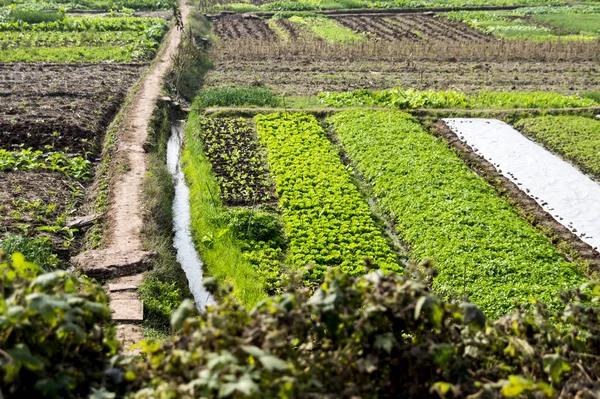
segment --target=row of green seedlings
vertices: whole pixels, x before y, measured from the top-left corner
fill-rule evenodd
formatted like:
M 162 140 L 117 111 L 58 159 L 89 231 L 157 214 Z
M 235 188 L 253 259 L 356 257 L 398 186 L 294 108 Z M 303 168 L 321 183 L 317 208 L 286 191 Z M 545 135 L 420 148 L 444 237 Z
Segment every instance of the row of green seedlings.
M 106 61 L 121 62 L 144 61 L 152 59 L 168 26 L 167 20 L 159 18 L 135 18 L 131 17 L 105 18 L 66 18 L 62 21 L 32 24 L 19 21 L 15 22 L 0 23 L 0 62 L 31 62 L 42 61 L 65 62 L 95 62 Z
M 370 258 L 374 266 L 386 270 L 401 271 L 400 263 L 347 170 L 316 119 L 305 114 L 260 116 L 256 118 L 256 135 L 245 119 L 209 118 L 193 113 L 188 124 L 186 148 L 183 155 L 184 168 L 191 189 L 192 231 L 197 246 L 210 274 L 221 282 L 233 284 L 234 293 L 245 303 L 252 305 L 269 294 L 277 292 L 286 284 L 287 272 L 300 273 L 303 285 L 316 285 L 322 281 L 327 268 L 336 267 L 351 275 L 365 273 L 364 258 Z M 256 179 L 240 182 L 240 176 L 254 175 Z M 277 208 L 271 204 L 276 197 L 280 199 Z M 246 205 L 242 208 L 234 208 L 230 205 Z M 267 151 L 264 155 L 259 141 Z M 270 169 L 266 167 L 265 156 Z
M 324 104 L 331 107 L 369 106 L 402 109 L 431 108 L 438 109 L 442 108 L 453 109 L 504 109 L 527 108 L 569 108 L 596 107 L 600 106 L 593 98 L 589 98 L 584 95 L 566 95 L 549 92 L 483 92 L 475 94 L 467 94 L 452 90 L 445 91 L 402 89 L 397 88 L 383 91 L 374 91 L 365 89 L 349 92 L 323 92 L 318 95 L 319 100 Z
M 543 0 L 323 0 L 303 0 L 299 1 L 287 0 L 278 0 L 257 5 L 249 3 L 241 2 L 222 3 L 209 0 L 205 0 L 204 6 L 211 12 L 225 10 L 239 12 L 264 11 L 303 11 L 345 9 L 372 8 L 410 8 L 414 9 L 425 8 L 448 8 L 465 7 L 488 6 L 531 6 L 553 4 L 565 4 L 562 0 L 553 1 Z

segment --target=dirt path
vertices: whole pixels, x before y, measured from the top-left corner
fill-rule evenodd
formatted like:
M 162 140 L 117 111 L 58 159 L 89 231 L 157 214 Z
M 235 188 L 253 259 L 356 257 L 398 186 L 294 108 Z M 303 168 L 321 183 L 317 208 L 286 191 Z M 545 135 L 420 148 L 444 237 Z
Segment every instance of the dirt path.
M 142 274 L 149 266 L 153 253 L 142 250 L 142 242 L 140 232 L 143 226 L 143 216 L 144 208 L 142 192 L 142 186 L 146 171 L 146 155 L 143 147 L 146 140 L 150 119 L 163 87 L 164 77 L 171 67 L 173 58 L 181 41 L 183 32 L 174 25 L 170 30 L 160 52 L 152 65 L 151 69 L 141 82 L 140 87 L 125 113 L 121 128 L 122 133 L 118 147 L 118 158 L 126 160 L 128 170 L 119 175 L 112 188 L 107 237 L 108 244 L 104 249 L 85 252 L 72 259 L 73 264 L 84 273 L 91 277 L 108 280 L 107 288 L 114 320 L 120 323 L 117 332 L 120 340 L 127 346 L 142 339 L 141 328 L 136 323 L 143 321 L 143 306 L 137 290 L 143 279 Z M 190 8 L 181 1 L 182 21 L 186 23 Z

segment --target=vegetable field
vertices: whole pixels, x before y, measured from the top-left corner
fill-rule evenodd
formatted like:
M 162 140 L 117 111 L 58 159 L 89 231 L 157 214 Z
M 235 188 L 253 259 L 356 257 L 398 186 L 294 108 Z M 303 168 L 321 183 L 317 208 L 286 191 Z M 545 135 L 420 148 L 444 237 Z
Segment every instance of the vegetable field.
M 491 398 L 510 397 L 564 399 L 595 397 L 600 381 L 597 356 L 600 333 L 600 228 L 600 2 L 558 0 L 223 0 L 0 0 L 0 260 L 5 294 L 0 306 L 0 397 L 259 397 L 302 398 L 322 397 Z
M 283 3 L 269 13 L 223 13 L 211 15 L 215 44 L 210 53 L 214 63 L 195 102 L 192 120 L 199 142 L 188 143 L 190 164 L 200 161 L 203 167 L 187 168 L 188 179 L 197 190 L 190 201 L 209 201 L 202 184 L 220 201 L 212 211 L 201 205 L 192 225 L 196 245 L 206 260 L 207 273 L 234 286 L 234 292 L 244 303 L 255 303 L 260 296 L 247 292 L 274 292 L 284 286 L 289 273 L 300 271 L 302 285 L 313 288 L 331 268 L 353 275 L 367 271 L 360 259 L 369 258 L 369 266 L 397 272 L 410 263 L 433 265 L 432 288 L 449 299 L 468 298 L 492 318 L 499 318 L 519 304 L 530 306 L 535 298 L 558 310 L 560 294 L 581 284 L 598 270 L 600 255 L 574 234 L 537 221 L 547 210 L 529 208 L 512 194 L 517 189 L 493 175 L 482 173 L 455 142 L 437 131 L 437 118 L 487 114 L 509 121 L 551 150 L 593 175 L 596 121 L 588 116 L 600 109 L 597 74 L 598 42 L 594 35 L 595 6 L 531 3 L 519 9 L 417 12 L 309 12 L 304 9 L 287 9 Z M 266 212 L 278 226 L 277 266 L 269 267 L 268 279 L 257 263 L 237 263 L 238 267 L 226 269 L 219 259 L 225 257 L 225 247 L 239 248 L 240 260 L 249 249 L 266 246 L 247 242 L 227 216 L 213 217 L 216 211 L 228 215 L 243 212 Z M 260 201 L 266 191 L 249 187 L 260 177 L 276 190 Z M 275 5 L 254 4 L 246 11 L 258 11 Z M 258 197 L 236 200 L 237 190 Z M 534 117 L 543 113 L 563 115 Z M 240 119 L 228 119 L 228 112 Z M 248 283 L 255 274 L 255 285 Z
M 94 182 L 96 176 L 106 179 L 109 150 L 115 146 L 115 136 L 105 136 L 109 126 L 123 105 L 130 90 L 155 54 L 168 26 L 167 20 L 160 18 L 140 18 L 132 16 L 95 14 L 86 16 L 74 16 L 61 11 L 45 11 L 42 3 L 39 10 L 16 5 L 0 16 L 0 168 L 3 190 L 0 200 L 0 247 L 12 250 L 26 250 L 26 238 L 34 239 L 56 260 L 44 266 L 49 268 L 64 265 L 71 255 L 80 251 L 84 231 L 74 221 L 88 213 L 104 212 L 109 202 L 106 182 Z M 99 190 L 98 198 L 90 203 L 89 189 Z M 91 235 L 91 242 L 98 243 L 102 237 L 101 231 Z

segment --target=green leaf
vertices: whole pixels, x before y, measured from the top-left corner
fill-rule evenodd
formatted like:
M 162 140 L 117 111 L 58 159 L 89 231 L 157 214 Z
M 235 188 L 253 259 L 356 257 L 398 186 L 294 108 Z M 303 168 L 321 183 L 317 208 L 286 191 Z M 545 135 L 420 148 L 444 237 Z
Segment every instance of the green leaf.
M 570 371 L 571 369 L 570 365 L 558 354 L 552 354 L 543 356 L 544 371 L 549 374 L 551 379 L 554 384 L 559 384 L 562 378 L 563 374 Z
M 260 361 L 266 369 L 270 371 L 278 370 L 280 371 L 288 369 L 288 365 L 283 361 L 275 356 L 271 355 L 268 355 L 259 357 Z
M 171 323 L 172 327 L 176 330 L 180 330 L 183 326 L 185 319 L 193 315 L 196 310 L 193 301 L 189 299 L 185 299 L 181 304 L 178 309 L 173 312 L 171 316 Z

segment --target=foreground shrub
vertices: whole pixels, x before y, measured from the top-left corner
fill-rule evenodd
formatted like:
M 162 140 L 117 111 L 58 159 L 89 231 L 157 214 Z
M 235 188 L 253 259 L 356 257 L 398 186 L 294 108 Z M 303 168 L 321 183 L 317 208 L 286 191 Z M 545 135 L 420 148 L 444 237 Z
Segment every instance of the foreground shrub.
M 85 396 L 91 388 L 101 386 L 104 371 L 108 365 L 108 356 L 115 353 L 118 345 L 115 340 L 106 295 L 100 286 L 90 283 L 64 271 L 41 274 L 42 269 L 25 261 L 23 255 L 17 253 L 12 256 L 12 261 L 4 263 L 0 260 L 0 286 L 3 294 L 0 303 L 0 375 L 2 393 L 8 397 L 58 397 Z
M 312 296 L 307 292 L 292 292 L 262 301 L 251 313 L 228 302 L 197 318 L 184 318 L 195 310 L 190 302 L 185 304 L 172 316 L 173 327 L 181 329 L 181 335 L 171 342 L 144 344 L 147 361 L 130 365 L 129 375 L 136 374 L 134 398 L 171 397 L 357 398 L 390 397 L 415 398 L 464 397 L 473 393 L 478 398 L 521 397 L 555 397 L 562 391 L 562 397 L 589 397 L 599 389 L 600 365 L 596 360 L 600 348 L 599 309 L 571 303 L 551 324 L 549 311 L 540 303 L 529 313 L 518 311 L 486 326 L 482 312 L 473 305 L 444 302 L 429 291 L 424 283 L 392 273 L 377 272 L 361 277 L 338 275 L 331 277 Z M 578 299 L 591 299 L 578 292 Z
M 600 293 L 600 285 L 590 283 L 562 298 L 567 304 L 564 311 L 552 314 L 540 302 L 530 311 L 518 310 L 493 323 L 486 322 L 482 312 L 472 304 L 445 302 L 431 292 L 414 270 L 411 277 L 378 271 L 359 277 L 331 273 L 316 292 L 292 289 L 287 293 L 264 300 L 249 312 L 230 300 L 226 291 L 221 292 L 223 302 L 197 317 L 192 303 L 186 300 L 171 318 L 173 328 L 180 333 L 177 338 L 161 342 L 146 341 L 141 344 L 144 357 L 135 358 L 123 355 L 106 360 L 115 348 L 104 294 L 99 287 L 85 282 L 64 271 L 38 275 L 39 269 L 16 254 L 13 264 L 0 264 L 4 294 L 0 307 L 0 374 L 3 394 L 9 397 L 64 397 L 127 398 L 338 398 L 342 397 L 365 398 L 596 398 L 600 388 L 600 309 L 595 304 Z M 216 292 L 213 282 L 205 281 L 206 286 Z

